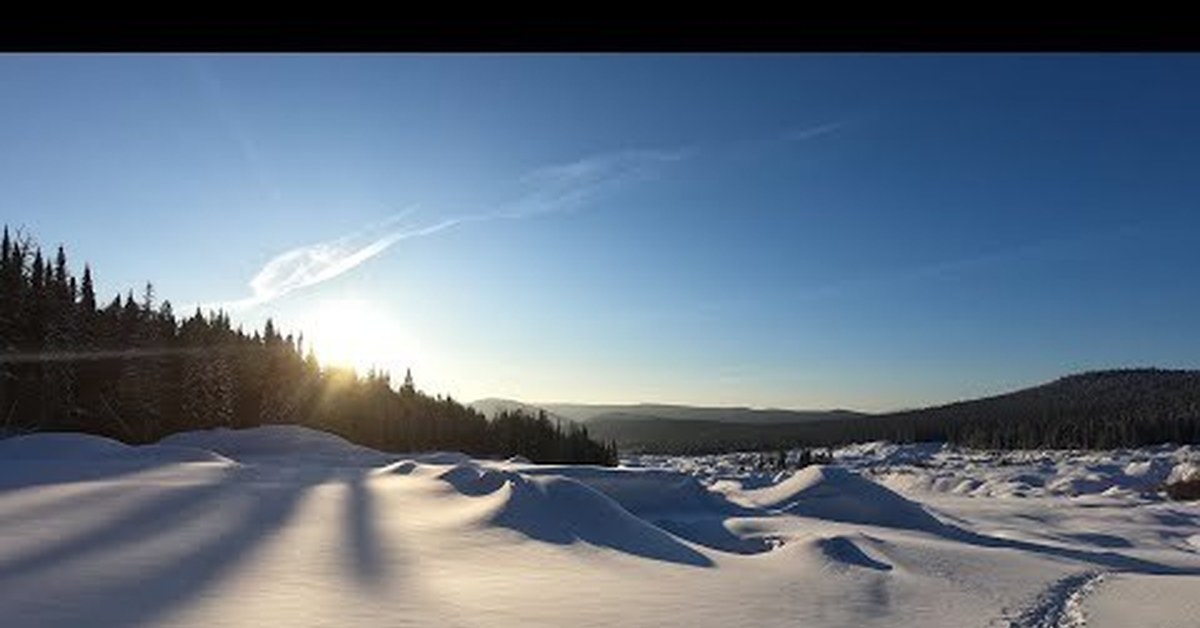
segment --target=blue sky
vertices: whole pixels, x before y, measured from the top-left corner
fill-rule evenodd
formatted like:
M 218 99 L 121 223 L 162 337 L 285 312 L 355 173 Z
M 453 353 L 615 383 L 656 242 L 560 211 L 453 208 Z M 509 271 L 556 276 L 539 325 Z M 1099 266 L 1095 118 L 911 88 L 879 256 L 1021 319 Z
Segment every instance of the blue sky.
M 413 371 L 419 386 L 465 399 L 499 395 L 535 401 L 662 402 L 780 407 L 900 408 L 998 392 L 1084 369 L 1142 365 L 1200 367 L 1199 214 L 1200 57 L 1144 55 L 722 55 L 38 56 L 0 56 L 0 221 L 24 228 L 46 246 L 67 245 L 73 264 L 92 263 L 102 298 L 151 281 L 174 305 L 223 305 L 248 327 L 272 317 L 286 329 L 301 331 L 329 358 Z

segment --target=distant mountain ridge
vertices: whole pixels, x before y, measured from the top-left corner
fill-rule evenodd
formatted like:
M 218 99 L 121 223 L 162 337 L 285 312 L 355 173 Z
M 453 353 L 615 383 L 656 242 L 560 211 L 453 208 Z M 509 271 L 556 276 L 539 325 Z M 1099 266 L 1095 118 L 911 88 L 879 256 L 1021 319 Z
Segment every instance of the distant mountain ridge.
M 498 413 L 504 411 L 510 412 L 519 410 L 535 415 L 540 410 L 546 411 L 549 419 L 559 418 L 571 420 L 566 417 L 550 412 L 545 406 L 508 399 L 498 398 L 484 398 L 466 404 L 470 407 L 480 412 L 489 418 L 493 418 Z
M 468 405 L 490 417 L 500 410 L 520 409 L 531 412 L 543 409 L 550 415 L 585 424 L 598 420 L 636 420 L 703 421 L 744 424 L 769 424 L 840 420 L 868 415 L 863 413 L 840 409 L 828 410 L 757 409 L 745 407 L 714 407 L 648 403 L 622 404 L 531 403 L 499 398 L 487 398 L 472 402 Z
M 910 410 L 873 414 L 841 410 L 824 411 L 756 410 L 745 408 L 711 408 L 653 404 L 544 404 L 549 413 L 585 424 L 593 437 L 615 441 L 622 450 L 673 453 L 704 453 L 746 449 L 772 449 L 802 446 L 824 446 L 875 440 L 900 442 L 943 441 L 982 448 L 1106 448 L 1139 446 L 1167 442 L 1200 444 L 1200 370 L 1133 368 L 1090 371 L 1064 376 L 1047 383 L 997 395 Z

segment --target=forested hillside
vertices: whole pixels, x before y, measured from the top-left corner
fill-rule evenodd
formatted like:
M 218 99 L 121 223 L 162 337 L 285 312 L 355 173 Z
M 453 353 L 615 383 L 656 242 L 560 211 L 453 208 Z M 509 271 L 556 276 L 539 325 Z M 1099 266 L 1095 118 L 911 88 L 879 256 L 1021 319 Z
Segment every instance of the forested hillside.
M 1181 443 L 1200 443 L 1200 370 L 1122 369 L 1090 372 L 1067 376 L 1046 384 L 992 397 L 881 416 L 876 424 L 863 425 L 868 431 L 885 429 L 894 440 L 945 440 L 972 446 L 998 448 L 1106 448 L 1136 446 L 1166 442 Z
M 908 411 L 876 415 L 860 415 L 838 420 L 761 425 L 714 421 L 680 421 L 639 417 L 613 417 L 588 422 L 595 434 L 614 441 L 624 450 L 669 453 L 709 453 L 737 450 L 763 450 L 796 447 L 827 446 L 876 440 L 899 442 L 942 441 L 980 448 L 1103 448 L 1130 447 L 1161 443 L 1200 443 L 1200 370 L 1127 369 L 1090 372 L 1065 377 L 1049 383 L 997 396 Z

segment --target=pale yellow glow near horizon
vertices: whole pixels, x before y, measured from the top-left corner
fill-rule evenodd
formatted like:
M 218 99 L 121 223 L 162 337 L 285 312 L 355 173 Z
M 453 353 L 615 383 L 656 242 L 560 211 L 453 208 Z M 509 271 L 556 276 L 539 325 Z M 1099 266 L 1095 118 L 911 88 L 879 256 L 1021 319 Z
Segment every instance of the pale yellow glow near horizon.
M 404 370 L 421 361 L 419 343 L 365 299 L 338 299 L 322 301 L 307 315 L 303 325 L 306 340 L 322 365 L 353 368 L 362 376 L 372 368 L 390 371 L 394 381 L 403 378 Z

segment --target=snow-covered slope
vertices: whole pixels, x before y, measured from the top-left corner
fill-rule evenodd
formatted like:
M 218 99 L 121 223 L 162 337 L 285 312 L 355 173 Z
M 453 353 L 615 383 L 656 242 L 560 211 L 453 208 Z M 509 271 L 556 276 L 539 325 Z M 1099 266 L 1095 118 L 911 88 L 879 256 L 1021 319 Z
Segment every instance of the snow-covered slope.
M 1010 482 L 1016 467 L 1042 468 L 1037 455 L 1019 465 L 941 448 L 902 452 L 884 447 L 840 452 L 836 464 L 777 474 L 740 470 L 735 458 L 638 460 L 656 468 L 541 466 L 519 460 L 483 461 L 452 453 L 388 455 L 292 425 L 241 431 L 221 430 L 176 435 L 157 445 L 136 448 L 80 435 L 40 435 L 0 441 L 0 556 L 0 626 L 561 626 L 1058 626 L 1092 619 L 1127 626 L 1131 604 L 1159 604 L 1155 621 L 1192 620 L 1186 598 L 1200 579 L 1200 509 L 1138 493 L 1073 497 L 1051 491 L 1027 495 L 941 490 L 939 481 L 900 482 L 902 472 L 949 475 L 951 463 L 982 483 Z M 1164 477 L 1186 458 L 1166 464 L 1161 453 L 1128 452 L 1124 459 L 1083 462 L 1053 454 L 1058 478 L 1092 464 L 1101 477 Z
M 89 435 L 68 433 L 47 433 L 21 436 L 0 440 L 0 460 L 13 461 L 44 461 L 57 463 L 154 461 L 164 463 L 207 462 L 231 462 L 227 458 L 206 449 L 166 443 L 142 446 L 132 446 L 107 438 Z

